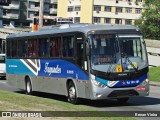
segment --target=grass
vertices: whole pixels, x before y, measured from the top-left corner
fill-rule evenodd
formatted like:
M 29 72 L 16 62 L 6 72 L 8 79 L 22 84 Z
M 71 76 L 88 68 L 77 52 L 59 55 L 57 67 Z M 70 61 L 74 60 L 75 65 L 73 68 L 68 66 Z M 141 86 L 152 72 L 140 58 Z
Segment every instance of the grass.
M 160 67 L 150 67 L 149 71 L 150 81 L 159 82 L 160 82 Z
M 56 112 L 46 113 L 53 116 L 56 116 L 56 119 L 60 119 L 73 120 L 71 119 L 83 120 L 85 117 L 75 117 L 78 116 L 85 115 L 89 115 L 89 117 L 87 116 L 85 119 L 90 120 L 98 120 L 96 119 L 103 120 L 135 120 L 135 118 L 125 117 L 119 117 L 118 115 L 111 113 L 106 112 L 102 112 L 102 113 L 98 111 L 94 108 L 89 107 L 81 105 L 73 105 L 67 102 L 60 101 L 49 98 L 44 98 L 36 96 L 31 96 L 23 94 L 11 92 L 5 91 L 0 90 L 0 111 L 68 111 L 66 112 L 71 111 L 71 112 L 68 113 L 72 115 L 64 118 L 63 117 L 63 115 L 62 116 L 62 117 L 58 117 L 61 115 L 56 115 L 56 114 L 64 114 L 60 112 Z M 100 117 L 91 117 L 93 116 L 97 116 L 92 114 L 96 114 L 96 112 L 97 111 Z M 55 119 L 52 117 L 48 118 L 48 117 L 44 119 Z M 77 111 L 75 112 L 71 113 L 73 112 L 72 111 Z M 84 112 L 81 111 L 86 111 L 86 113 Z M 19 118 L 22 119 L 26 119 L 24 118 Z M 92 112 L 93 110 L 94 112 Z

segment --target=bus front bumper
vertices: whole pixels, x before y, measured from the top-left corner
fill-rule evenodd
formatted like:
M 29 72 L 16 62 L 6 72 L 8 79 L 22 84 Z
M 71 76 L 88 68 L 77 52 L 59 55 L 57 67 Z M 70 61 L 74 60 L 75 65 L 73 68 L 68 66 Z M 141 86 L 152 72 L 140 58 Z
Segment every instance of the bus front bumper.
M 103 88 L 97 86 L 93 84 L 92 83 L 92 88 L 93 92 L 91 98 L 93 100 L 109 99 L 125 98 L 132 97 L 148 96 L 149 94 L 149 82 L 147 83 L 142 83 L 139 85 L 135 87 L 129 87 L 115 88 L 111 88 L 107 86 Z

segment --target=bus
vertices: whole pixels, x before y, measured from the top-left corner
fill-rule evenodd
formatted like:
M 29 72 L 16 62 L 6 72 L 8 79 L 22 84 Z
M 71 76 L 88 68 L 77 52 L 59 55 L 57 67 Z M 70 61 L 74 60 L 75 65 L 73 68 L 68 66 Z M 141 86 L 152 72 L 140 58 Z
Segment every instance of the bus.
M 92 24 L 84 24 L 65 24 L 55 28 L 54 27 L 40 30 L 34 32 L 14 34 L 8 35 L 7 40 L 6 75 L 9 84 L 26 91 L 26 94 L 32 94 L 33 91 L 37 91 L 62 95 L 66 96 L 70 103 L 77 104 L 81 98 L 96 100 L 115 99 L 120 102 L 127 102 L 131 97 L 147 96 L 149 95 L 148 60 L 145 42 L 141 33 L 137 27 L 128 25 L 114 25 Z
M 51 16 L 44 16 L 43 19 L 43 26 L 59 25 L 63 24 L 72 23 L 73 23 L 73 18 L 71 17 L 66 18 Z M 37 31 L 39 28 L 39 17 L 38 16 L 34 16 L 33 19 L 32 31 Z
M 5 54 L 0 54 L 0 77 L 3 79 L 5 79 L 6 75 L 6 67 L 5 58 Z

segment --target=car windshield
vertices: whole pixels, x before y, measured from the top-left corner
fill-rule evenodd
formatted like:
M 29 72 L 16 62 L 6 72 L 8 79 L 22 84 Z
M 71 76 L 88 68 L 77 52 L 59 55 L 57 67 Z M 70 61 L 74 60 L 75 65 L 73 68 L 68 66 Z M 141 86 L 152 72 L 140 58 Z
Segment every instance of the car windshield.
M 117 69 L 117 66 L 122 66 L 123 72 L 125 71 L 127 72 L 128 71 L 135 70 L 135 69 L 139 70 L 146 67 L 148 63 L 147 59 L 146 54 L 145 46 L 143 41 L 142 36 L 132 35 L 124 35 L 108 34 L 104 35 L 98 34 L 100 35 L 95 34 L 97 35 L 90 35 L 91 56 L 91 68 L 94 70 L 105 72 L 119 72 L 115 69 Z

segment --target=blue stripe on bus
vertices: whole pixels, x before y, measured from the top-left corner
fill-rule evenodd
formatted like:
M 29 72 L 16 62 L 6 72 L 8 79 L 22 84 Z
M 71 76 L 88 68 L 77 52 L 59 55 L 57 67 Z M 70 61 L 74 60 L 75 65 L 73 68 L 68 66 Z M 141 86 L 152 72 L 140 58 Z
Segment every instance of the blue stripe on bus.
M 67 78 L 71 78 L 81 80 L 89 80 L 89 77 L 87 73 L 85 72 L 80 68 L 72 63 L 65 60 L 44 60 L 46 59 L 40 60 L 40 68 L 38 71 L 38 67 L 36 67 L 32 69 L 30 66 L 32 65 L 32 67 L 35 66 L 37 66 L 37 62 L 35 65 L 33 61 L 32 64 L 26 62 L 23 63 L 21 60 L 17 59 L 8 59 L 6 60 L 7 70 L 7 74 L 20 74 L 29 75 L 34 76 L 32 75 L 39 76 L 50 77 Z M 37 70 L 37 75 L 35 70 L 35 69 Z
M 96 80 L 101 83 L 105 85 L 109 84 L 108 83 L 108 81 L 101 78 L 96 77 Z
M 24 74 L 32 76 L 34 75 L 33 72 L 32 72 L 19 60 L 15 59 L 9 60 L 7 58 L 6 63 L 6 74 L 22 74 L 20 75 Z
M 100 78 L 96 77 L 96 80 L 101 83 L 107 86 L 112 87 L 129 87 L 136 86 L 143 82 L 144 80 L 148 78 L 146 73 L 145 75 L 144 75 L 141 77 L 137 79 L 127 80 L 114 81 L 110 81 L 110 82 L 109 84 L 109 80 L 107 80 Z

